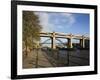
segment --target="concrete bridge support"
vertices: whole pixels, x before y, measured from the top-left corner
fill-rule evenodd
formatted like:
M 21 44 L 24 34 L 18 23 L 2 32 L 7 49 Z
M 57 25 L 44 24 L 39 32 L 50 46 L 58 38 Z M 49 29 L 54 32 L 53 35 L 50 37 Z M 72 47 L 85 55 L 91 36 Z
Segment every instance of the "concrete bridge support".
M 85 48 L 85 39 L 83 38 L 84 39 L 80 39 L 80 46 L 83 48 Z
M 55 36 L 55 32 L 52 33 L 51 42 L 51 47 L 52 49 L 56 49 L 55 39 L 56 41 Z
M 55 38 L 56 37 L 52 37 L 51 40 L 51 47 L 52 49 L 56 49 Z
M 72 38 L 67 39 L 68 41 L 68 45 L 67 46 L 68 48 L 72 48 L 73 47 L 72 44 Z
M 85 40 L 85 48 L 89 48 L 90 45 L 89 40 Z

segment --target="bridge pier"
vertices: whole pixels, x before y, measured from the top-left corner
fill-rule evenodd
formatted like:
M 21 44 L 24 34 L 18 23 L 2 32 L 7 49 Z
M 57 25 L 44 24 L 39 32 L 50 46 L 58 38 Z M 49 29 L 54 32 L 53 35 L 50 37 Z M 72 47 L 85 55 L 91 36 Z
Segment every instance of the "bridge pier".
M 89 45 L 89 40 L 85 40 L 85 48 L 89 48 L 89 47 L 90 43 Z
M 52 39 L 51 37 L 51 47 L 52 49 L 56 49 L 55 38 L 54 36 Z
M 67 41 L 68 39 L 68 45 L 67 46 L 68 48 L 72 48 L 72 38 L 68 38 Z
M 84 39 L 80 39 L 80 46 L 83 48 L 85 48 L 85 39 L 83 38 Z
M 51 47 L 52 49 L 56 49 L 55 38 L 55 32 L 52 33 L 51 42 Z

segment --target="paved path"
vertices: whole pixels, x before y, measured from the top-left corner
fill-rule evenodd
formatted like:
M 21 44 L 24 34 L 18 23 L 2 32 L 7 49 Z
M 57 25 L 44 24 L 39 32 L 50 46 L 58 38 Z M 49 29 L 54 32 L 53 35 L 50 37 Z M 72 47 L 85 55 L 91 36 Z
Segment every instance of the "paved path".
M 36 66 L 36 61 L 37 53 L 38 53 L 38 61 L 37 66 L 40 67 L 52 67 L 53 66 L 48 59 L 45 54 L 46 53 L 40 50 L 39 49 L 38 52 L 37 51 L 37 50 L 33 50 L 35 51 L 31 51 L 28 55 L 27 57 L 23 57 L 23 68 L 35 68 Z

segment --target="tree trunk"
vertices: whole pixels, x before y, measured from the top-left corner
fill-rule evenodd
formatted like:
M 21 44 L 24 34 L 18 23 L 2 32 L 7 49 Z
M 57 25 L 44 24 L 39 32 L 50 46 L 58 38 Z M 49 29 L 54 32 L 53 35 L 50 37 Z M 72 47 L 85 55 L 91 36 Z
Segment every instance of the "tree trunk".
M 28 56 L 27 47 L 27 37 L 25 40 L 25 48 L 26 46 L 25 54 L 26 58 Z

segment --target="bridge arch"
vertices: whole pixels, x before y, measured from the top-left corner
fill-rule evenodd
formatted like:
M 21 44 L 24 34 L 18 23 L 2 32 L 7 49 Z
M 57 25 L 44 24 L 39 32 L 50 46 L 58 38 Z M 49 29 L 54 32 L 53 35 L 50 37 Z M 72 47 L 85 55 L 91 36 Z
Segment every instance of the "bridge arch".
M 66 42 L 65 44 L 62 40 L 61 40 L 57 38 L 54 40 L 59 42 L 60 43 L 55 42 L 57 47 L 57 44 L 59 44 L 63 47 L 65 47 L 66 46 L 67 48 L 67 43 L 66 45 L 67 41 Z M 51 42 L 47 43 L 47 42 L 52 40 L 51 39 L 47 39 L 41 43 L 40 42 L 41 47 L 43 44 L 51 44 Z
M 46 39 L 46 40 L 39 44 L 42 44 L 40 45 L 44 44 L 50 40 L 52 39 Z

